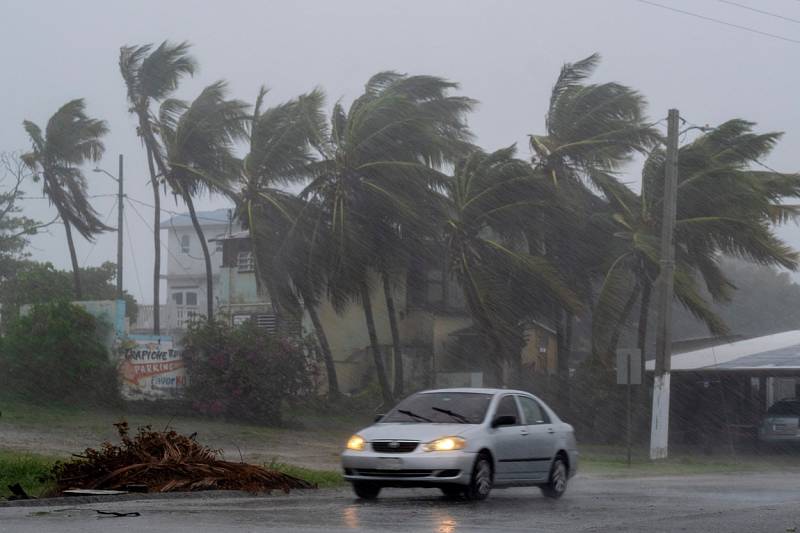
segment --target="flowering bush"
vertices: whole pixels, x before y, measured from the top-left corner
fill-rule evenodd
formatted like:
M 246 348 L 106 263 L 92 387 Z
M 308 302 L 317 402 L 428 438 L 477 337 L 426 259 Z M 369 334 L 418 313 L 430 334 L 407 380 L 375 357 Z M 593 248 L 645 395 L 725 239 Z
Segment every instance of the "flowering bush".
M 302 342 L 271 336 L 251 322 L 235 327 L 218 320 L 192 322 L 184 340 L 184 359 L 187 366 L 189 381 L 186 393 L 194 411 L 204 414 L 271 424 L 280 423 L 284 403 L 312 392 L 317 370 L 314 355 L 309 346 Z

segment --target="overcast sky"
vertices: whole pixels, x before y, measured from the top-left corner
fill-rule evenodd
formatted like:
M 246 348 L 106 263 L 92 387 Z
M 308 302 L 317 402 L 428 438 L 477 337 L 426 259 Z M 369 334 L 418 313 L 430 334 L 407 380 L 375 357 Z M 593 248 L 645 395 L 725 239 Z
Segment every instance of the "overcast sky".
M 24 118 L 42 124 L 66 100 L 85 96 L 90 115 L 108 120 L 111 132 L 106 139 L 107 154 L 101 165 L 115 174 L 117 153 L 125 153 L 127 195 L 151 205 L 153 196 L 146 183 L 147 167 L 126 103 L 124 86 L 116 66 L 120 45 L 188 39 L 201 66 L 197 76 L 183 84 L 177 96 L 192 99 L 206 84 L 221 78 L 229 80 L 233 96 L 252 102 L 261 83 L 271 88 L 267 103 L 276 103 L 320 85 L 327 92 L 329 102 L 356 97 L 369 75 L 388 68 L 406 73 L 440 75 L 461 83 L 461 92 L 482 102 L 469 121 L 481 145 L 490 150 L 517 142 L 522 156 L 527 157 L 526 134 L 541 133 L 549 92 L 561 65 L 598 51 L 604 58 L 595 80 L 621 82 L 640 90 L 649 99 L 649 116 L 657 121 L 673 106 L 691 123 L 712 125 L 738 116 L 758 123 L 759 130 L 786 131 L 786 135 L 767 163 L 783 171 L 799 171 L 800 109 L 798 105 L 800 30 L 798 23 L 752 12 L 719 0 L 657 0 L 661 4 L 799 41 L 787 42 L 629 0 L 420 0 L 218 1 L 0 0 L 0 60 L 4 73 L 0 89 L 0 152 L 29 148 L 21 124 Z M 129 208 L 130 236 L 125 249 L 125 286 L 140 302 L 151 302 L 152 243 L 145 223 Z M 54 226 L 49 233 L 32 239 L 32 257 L 69 269 L 69 257 L 62 226 Z M 116 257 L 114 233 L 100 237 L 94 246 L 78 239 L 79 262 L 94 266 Z M 738 0 L 741 4 L 800 20 L 800 0 Z M 114 194 L 116 185 L 102 174 L 88 173 L 92 195 Z M 42 220 L 52 218 L 54 211 L 44 200 L 25 201 L 25 214 Z M 96 198 L 96 209 L 115 225 L 112 196 Z M 793 245 L 800 246 L 800 229 L 792 225 L 780 231 Z M 221 198 L 206 198 L 197 203 L 202 210 L 226 205 Z M 161 204 L 166 209 L 184 211 L 170 197 Z M 153 210 L 139 205 L 140 213 L 149 224 Z M 38 185 L 27 184 L 26 193 L 40 196 Z M 627 179 L 637 181 L 635 166 Z

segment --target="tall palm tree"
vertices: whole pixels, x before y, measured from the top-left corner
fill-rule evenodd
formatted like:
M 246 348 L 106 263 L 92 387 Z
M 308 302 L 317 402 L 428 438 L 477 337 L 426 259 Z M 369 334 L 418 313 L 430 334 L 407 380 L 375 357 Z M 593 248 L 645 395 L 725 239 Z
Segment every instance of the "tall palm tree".
M 101 222 L 87 195 L 87 180 L 79 166 L 88 161 L 98 162 L 105 150 L 101 139 L 108 131 L 106 122 L 87 116 L 84 99 L 75 99 L 66 103 L 49 119 L 44 132 L 35 123 L 25 120 L 23 124 L 32 144 L 32 151 L 23 155 L 22 159 L 42 181 L 44 194 L 55 207 L 64 225 L 73 270 L 75 297 L 80 300 L 82 296 L 80 273 L 72 231 L 72 227 L 85 239 L 93 241 L 96 234 L 111 229 Z
M 240 194 L 236 195 L 237 210 L 250 231 L 258 280 L 267 287 L 274 310 L 279 317 L 290 317 L 300 313 L 298 296 L 311 319 L 326 368 L 329 395 L 336 398 L 340 393 L 335 364 L 326 333 L 316 309 L 325 286 L 325 253 L 319 243 L 312 243 L 309 228 L 302 225 L 318 217 L 308 216 L 309 205 L 281 188 L 307 180 L 309 165 L 315 160 L 313 147 L 323 139 L 326 126 L 323 113 L 324 95 L 321 90 L 316 90 L 289 101 L 267 109 L 262 109 L 267 90 L 263 87 L 259 92 L 250 125 L 249 151 L 244 160 Z
M 587 83 L 600 61 L 599 55 L 594 54 L 584 59 L 564 65 L 552 90 L 545 125 L 545 135 L 530 135 L 534 167 L 550 180 L 558 198 L 544 216 L 549 224 L 539 224 L 540 231 L 532 239 L 557 264 L 561 273 L 579 293 L 583 301 L 588 302 L 593 298 L 592 283 L 603 273 L 597 270 L 611 234 L 598 227 L 596 214 L 604 205 L 603 199 L 597 197 L 597 180 L 613 179 L 613 172 L 629 161 L 634 153 L 647 153 L 660 139 L 658 132 L 644 119 L 645 100 L 637 91 L 618 83 Z M 568 365 L 573 315 L 558 308 L 555 315 L 559 349 L 558 366 L 560 398 L 566 404 L 568 393 Z
M 160 334 L 160 264 L 161 250 L 160 233 L 161 197 L 159 186 L 166 173 L 166 166 L 163 155 L 163 148 L 158 139 L 158 129 L 156 125 L 156 119 L 151 111 L 151 104 L 164 100 L 176 90 L 181 79 L 187 75 L 192 76 L 197 68 L 196 61 L 188 53 L 190 45 L 185 42 L 175 44 L 164 40 L 157 48 L 152 44 L 136 46 L 123 46 L 120 51 L 119 63 L 120 71 L 126 85 L 128 101 L 130 105 L 129 111 L 136 116 L 138 124 L 137 133 L 145 147 L 154 203 L 154 221 L 153 230 L 154 252 L 153 287 L 153 331 L 156 335 Z
M 556 266 L 545 256 L 528 252 L 525 229 L 537 221 L 537 215 L 550 201 L 548 192 L 527 163 L 514 157 L 514 146 L 489 153 L 476 151 L 456 165 L 453 178 L 446 182 L 441 204 L 441 217 L 448 260 L 448 269 L 463 289 L 471 318 L 493 351 L 491 359 L 497 382 L 503 383 L 502 363 L 509 363 L 518 377 L 524 320 L 546 317 L 554 304 L 574 312 L 582 306 L 577 296 L 565 283 Z
M 347 111 L 338 103 L 334 106 L 329 134 L 320 147 L 323 159 L 312 166 L 315 177 L 303 194 L 320 205 L 319 215 L 327 219 L 323 225 L 331 232 L 333 256 L 328 291 L 333 304 L 339 310 L 352 301 L 360 302 L 363 307 L 378 379 L 385 402 L 390 404 L 393 395 L 387 377 L 375 326 L 371 298 L 371 272 L 383 267 L 375 262 L 381 250 L 375 243 L 388 228 L 396 232 L 403 224 L 416 219 L 414 208 L 416 203 L 430 194 L 432 185 L 441 182 L 442 176 L 436 169 L 464 153 L 470 136 L 464 123 L 464 116 L 475 104 L 471 99 L 448 95 L 457 85 L 434 76 L 410 76 L 389 72 L 382 72 L 372 77 L 366 85 L 364 93 L 355 100 Z M 394 362 L 397 372 L 402 372 L 402 353 L 395 309 L 389 313 L 395 355 Z M 390 272 L 379 272 L 386 295 L 391 296 Z M 375 224 L 374 213 L 382 213 L 382 224 Z M 389 297 L 387 305 L 394 308 Z
M 677 194 L 675 298 L 705 324 L 713 335 L 721 335 L 727 333 L 727 326 L 712 310 L 704 293 L 716 301 L 727 301 L 735 288 L 720 269 L 719 260 L 724 255 L 794 270 L 798 267 L 798 254 L 774 235 L 773 225 L 797 216 L 797 207 L 782 204 L 785 199 L 800 197 L 800 175 L 753 170 L 753 164 L 768 155 L 780 137 L 778 133 L 757 134 L 753 132 L 754 123 L 731 119 L 679 148 L 678 185 Z M 633 306 L 619 304 L 638 300 L 639 310 L 637 342 L 641 350 L 645 350 L 651 293 L 659 271 L 659 245 L 665 165 L 665 151 L 659 147 L 651 153 L 643 167 L 641 196 L 624 187 L 608 182 L 604 187 L 612 208 L 617 250 L 599 297 L 597 315 L 601 322 L 624 323 Z M 610 343 L 612 350 L 619 333 Z
M 200 242 L 205 264 L 207 316 L 209 320 L 213 317 L 214 308 L 212 267 L 208 244 L 194 206 L 194 197 L 206 192 L 233 195 L 232 188 L 241 173 L 241 162 L 234 155 L 234 145 L 237 140 L 245 137 L 248 115 L 246 102 L 226 99 L 227 88 L 225 82 L 218 81 L 205 88 L 195 100 L 190 103 L 175 99 L 164 100 L 159 109 L 158 125 L 163 143 L 165 168 L 164 179 L 173 193 L 186 204 L 194 228 Z

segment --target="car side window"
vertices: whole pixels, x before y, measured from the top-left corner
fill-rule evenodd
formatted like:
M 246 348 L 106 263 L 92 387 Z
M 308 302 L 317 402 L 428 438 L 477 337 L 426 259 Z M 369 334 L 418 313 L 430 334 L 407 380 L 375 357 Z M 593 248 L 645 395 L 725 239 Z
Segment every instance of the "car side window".
M 525 396 L 518 397 L 525 419 L 526 425 L 533 425 L 550 423 L 549 417 L 539 403 L 533 399 Z
M 517 425 L 521 425 L 522 421 L 519 413 L 515 399 L 513 395 L 507 395 L 502 398 L 499 403 L 496 412 L 495 417 L 504 416 L 514 416 L 517 421 Z

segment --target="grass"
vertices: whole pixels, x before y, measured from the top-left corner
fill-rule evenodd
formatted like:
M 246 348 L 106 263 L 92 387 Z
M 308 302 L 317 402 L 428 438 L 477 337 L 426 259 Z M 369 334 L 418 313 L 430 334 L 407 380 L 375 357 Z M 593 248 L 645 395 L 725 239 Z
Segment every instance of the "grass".
M 30 496 L 38 497 L 54 488 L 54 483 L 49 477 L 50 470 L 57 458 L 27 453 L 0 450 L 0 498 L 5 498 L 11 495 L 8 486 L 18 482 Z
M 280 462 L 275 461 L 264 465 L 266 468 L 273 469 L 278 471 L 304 480 L 315 484 L 320 488 L 333 488 L 345 485 L 345 482 L 340 472 L 327 470 L 316 470 Z
M 627 464 L 625 449 L 620 447 L 586 445 L 580 446 L 581 460 L 579 471 L 586 473 L 611 477 L 690 475 L 747 472 L 761 472 L 783 470 L 800 470 L 800 456 L 789 454 L 758 455 L 745 453 L 735 455 L 728 453 L 709 456 L 682 450 L 672 452 L 668 459 L 656 461 L 650 461 L 646 450 L 639 449 L 633 450 L 631 465 Z

